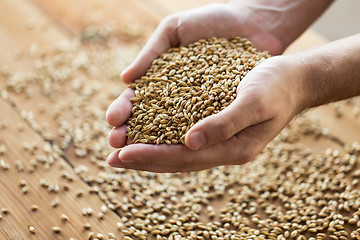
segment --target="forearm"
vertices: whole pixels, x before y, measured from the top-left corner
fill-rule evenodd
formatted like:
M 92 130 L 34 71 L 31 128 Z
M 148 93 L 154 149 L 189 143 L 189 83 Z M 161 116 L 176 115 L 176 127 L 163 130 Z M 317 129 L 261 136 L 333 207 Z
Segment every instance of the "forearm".
M 239 10 L 239 14 L 243 14 L 243 6 L 246 5 L 250 10 L 247 17 L 252 18 L 259 24 L 259 27 L 272 34 L 280 40 L 282 49 L 283 51 L 289 45 L 309 27 L 325 10 L 333 1 L 333 0 L 278 0 L 233 0 L 228 3 Z
M 358 34 L 347 38 L 332 42 L 323 46 L 306 51 L 299 55 L 306 66 L 307 77 L 304 81 L 305 90 L 307 99 L 304 100 L 306 108 L 320 105 L 360 95 L 360 34 Z

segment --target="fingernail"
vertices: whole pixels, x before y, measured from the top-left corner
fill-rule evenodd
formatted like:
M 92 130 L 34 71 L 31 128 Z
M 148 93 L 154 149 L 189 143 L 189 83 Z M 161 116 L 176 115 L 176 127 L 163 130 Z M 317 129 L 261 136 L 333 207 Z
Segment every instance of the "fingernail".
M 124 166 L 122 162 L 118 159 L 115 160 L 111 159 L 112 160 L 107 160 L 108 165 L 112 167 L 116 167 L 123 168 Z
M 199 149 L 206 144 L 206 138 L 204 134 L 204 133 L 198 131 L 193 133 L 189 136 L 189 144 L 188 144 L 190 148 L 195 150 Z
M 116 159 L 114 156 L 115 153 L 113 153 L 115 152 L 111 153 L 108 157 L 107 161 L 105 162 L 107 162 L 109 166 L 114 167 L 116 167 L 123 168 L 124 166 L 120 159 Z M 121 153 L 121 148 L 120 151 Z M 118 155 L 119 157 L 119 152 Z
M 124 164 L 123 163 L 119 161 L 119 162 L 109 164 L 111 163 L 108 162 L 109 166 L 117 168 L 124 168 Z
M 122 152 L 121 150 L 118 155 L 119 161 L 123 163 L 133 162 L 132 161 L 131 159 L 124 158 L 123 154 L 121 154 Z

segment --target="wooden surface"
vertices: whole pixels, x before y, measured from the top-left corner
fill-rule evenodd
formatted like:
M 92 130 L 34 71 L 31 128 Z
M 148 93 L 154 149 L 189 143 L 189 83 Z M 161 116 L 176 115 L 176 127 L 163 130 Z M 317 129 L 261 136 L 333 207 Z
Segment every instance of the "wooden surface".
M 0 169 L 0 208 L 8 208 L 9 214 L 0 212 L 0 239 L 87 239 L 89 232 L 100 233 L 107 238 L 111 232 L 120 240 L 124 237 L 117 228 L 117 223 L 122 221 L 122 211 L 107 211 L 102 220 L 96 217 L 103 205 L 109 205 L 111 197 L 108 193 L 105 197 L 100 193 L 92 190 L 99 183 L 105 167 L 111 172 L 105 164 L 94 164 L 94 159 L 103 159 L 109 149 L 102 149 L 109 129 L 104 119 L 104 114 L 108 104 L 126 87 L 120 83 L 117 71 L 129 64 L 145 41 L 163 17 L 174 12 L 202 5 L 210 1 L 120 0 L 79 0 L 75 1 L 65 0 L 0 0 L 0 65 L 2 72 L 0 76 L 0 89 L 2 96 L 0 100 L 0 146 L 6 146 L 6 151 L 0 154 L 0 159 L 9 164 L 10 169 Z M 115 26 L 115 43 L 105 41 L 109 46 L 102 46 L 101 42 L 89 47 L 80 46 L 74 53 L 61 52 L 53 53 L 60 58 L 74 60 L 80 51 L 88 55 L 91 66 L 97 66 L 97 61 L 102 61 L 100 52 L 106 52 L 116 67 L 109 67 L 105 69 L 86 69 L 76 68 L 71 75 L 60 83 L 55 95 L 46 94 L 46 87 L 43 82 L 31 80 L 37 74 L 41 73 L 36 64 L 44 52 L 48 51 L 57 42 L 60 46 L 69 45 L 73 39 L 84 35 L 84 31 L 91 26 Z M 330 137 L 318 141 L 311 137 L 302 139 L 302 144 L 315 150 L 321 150 L 357 140 L 360 133 L 359 119 L 353 114 L 354 104 L 342 104 L 340 118 L 336 116 L 337 106 L 329 105 L 307 113 L 319 121 L 329 132 Z M 326 40 L 309 30 L 288 49 L 287 53 L 297 52 L 318 45 L 324 44 Z M 81 91 L 85 92 L 88 85 L 94 93 L 86 99 L 86 105 L 74 89 L 75 78 L 87 79 Z M 9 76 L 26 76 L 27 82 L 19 91 L 9 88 Z M 43 180 L 60 187 L 57 193 L 49 191 L 40 184 Z M 93 216 L 83 216 L 82 211 L 85 207 L 93 209 Z M 26 180 L 29 191 L 25 194 L 19 184 Z M 63 229 L 58 235 L 51 230 L 55 225 Z M 52 207 L 51 202 L 56 198 L 60 201 L 58 207 Z M 36 234 L 31 234 L 28 229 L 31 224 L 36 230 Z M 18 171 L 15 164 L 20 164 L 24 166 L 24 171 Z M 62 213 L 69 217 L 69 221 L 64 222 L 61 218 Z M 85 223 L 91 223 L 90 231 L 83 228 Z M 36 203 L 38 210 L 34 212 L 30 207 Z M 52 162 L 41 162 L 39 155 Z M 69 132 L 64 131 L 63 125 L 69 125 Z M 72 181 L 66 179 L 63 174 L 71 176 Z M 92 145 L 91 141 L 96 138 L 98 144 Z M 82 197 L 77 196 L 80 190 L 84 193 Z M 31 172 L 32 164 L 38 166 Z M 124 197 L 124 193 L 119 193 L 118 198 Z
M 1 114 L 1 122 L 7 125 L 1 131 L 1 138 L 0 143 L 6 145 L 6 152 L 0 158 L 10 165 L 8 170 L 2 170 L 0 185 L 1 190 L 0 207 L 9 209 L 9 214 L 2 213 L 1 228 L 0 235 L 1 239 L 68 239 L 72 237 L 78 239 L 85 239 L 90 231 L 85 231 L 83 225 L 89 222 L 92 226 L 91 231 L 102 234 L 106 237 L 110 232 L 119 235 L 116 227 L 119 217 L 112 211 L 107 212 L 102 221 L 95 218 L 82 215 L 82 208 L 92 208 L 95 216 L 104 204 L 96 194 L 89 194 L 90 187 L 77 176 L 70 164 L 61 156 L 62 152 L 58 152 L 54 149 L 44 148 L 51 145 L 45 143 L 41 136 L 34 132 L 4 100 L 0 99 L 0 108 L 5 114 Z M 59 191 L 52 191 L 41 185 L 42 180 L 47 182 L 56 189 L 55 185 L 59 186 Z M 43 156 L 48 160 L 53 158 L 55 162 L 50 165 L 40 163 L 38 157 Z M 60 234 L 53 233 L 51 228 L 58 225 L 62 230 Z M 21 186 L 21 181 L 25 181 L 29 190 L 25 194 L 23 190 L 24 186 Z M 33 226 L 37 231 L 35 235 L 29 233 L 28 226 Z M 26 144 L 33 146 L 38 149 L 28 151 L 25 149 Z M 16 166 L 20 162 L 24 169 L 19 172 Z M 38 205 L 38 211 L 31 211 L 32 205 Z M 52 207 L 53 200 L 58 200 L 58 206 Z M 68 221 L 62 220 L 62 213 L 68 217 Z M 80 197 L 76 196 L 79 191 L 85 193 Z M 35 170 L 31 170 L 33 163 L 36 165 Z

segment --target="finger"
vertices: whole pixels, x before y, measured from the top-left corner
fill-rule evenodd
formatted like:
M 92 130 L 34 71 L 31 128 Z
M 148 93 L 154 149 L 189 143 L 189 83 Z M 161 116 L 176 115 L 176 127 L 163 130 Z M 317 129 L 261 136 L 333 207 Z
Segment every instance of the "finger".
M 133 169 L 158 172 L 175 172 L 198 171 L 221 165 L 237 165 L 246 163 L 255 158 L 267 144 L 272 139 L 280 132 L 281 127 L 277 126 L 275 122 L 271 120 L 260 124 L 255 125 L 245 129 L 228 140 L 205 149 L 194 151 L 190 150 L 183 145 L 164 145 L 136 144 L 125 147 L 119 154 L 119 158 L 114 161 L 111 166 L 119 166 Z
M 118 149 L 111 153 L 110 153 L 107 159 L 107 163 L 112 167 L 121 168 L 131 169 L 143 171 L 157 172 L 161 173 L 168 172 L 178 172 L 180 171 L 176 171 L 172 168 L 168 166 L 161 165 L 150 163 L 142 163 L 124 162 L 120 161 L 118 157 L 119 153 L 122 149 Z
M 195 171 L 199 171 L 210 168 L 212 167 L 206 167 L 198 165 L 199 166 L 193 166 L 190 168 L 185 168 L 170 166 L 166 165 L 162 165 L 143 163 L 133 163 L 123 162 L 120 164 L 122 164 L 121 168 L 131 169 L 136 170 L 153 172 L 158 173 L 171 173 L 184 172 Z
M 122 166 L 121 162 L 120 162 L 118 157 L 119 153 L 121 150 L 122 149 L 118 149 L 109 154 L 107 158 L 107 162 L 110 166 L 115 167 L 122 167 Z
M 178 171 L 173 167 L 161 165 L 144 163 L 133 163 L 121 162 L 120 165 L 114 164 L 109 166 L 113 167 L 129 169 L 135 170 L 152 172 L 159 173 L 167 173 L 184 172 L 184 170 L 180 170 Z
M 106 113 L 106 119 L 109 125 L 114 127 L 119 126 L 120 126 L 126 122 L 131 115 L 132 105 L 130 99 L 134 97 L 135 95 L 134 90 L 128 88 L 128 89 L 124 90 L 122 94 L 110 105 Z
M 126 137 L 127 129 L 127 125 L 125 124 L 119 127 L 116 127 L 111 130 L 108 135 L 108 141 L 111 146 L 115 148 L 120 148 L 126 145 L 127 141 L 127 135 Z
M 132 165 L 141 164 L 158 165 L 166 167 L 166 171 L 171 172 L 197 171 L 221 165 L 240 164 L 237 151 L 238 144 L 236 144 L 236 137 L 223 143 L 220 143 L 209 148 L 196 151 L 190 150 L 185 146 L 180 144 L 178 145 L 169 145 L 163 144 L 159 145 L 141 144 L 135 144 L 124 147 L 119 154 L 118 161 L 122 164 L 134 164 Z M 242 159 L 248 158 L 244 156 L 239 156 Z M 247 150 L 242 153 L 248 154 Z
M 158 57 L 164 52 L 168 49 L 172 47 L 178 46 L 179 42 L 178 33 L 177 35 L 178 20 L 176 15 L 172 15 L 164 19 L 159 25 L 140 52 L 133 63 L 123 70 L 121 74 L 121 79 L 126 83 L 130 83 L 144 75 L 151 65 L 153 60 Z
M 248 94 L 239 96 L 226 108 L 217 114 L 207 117 L 196 124 L 190 129 L 186 135 L 185 140 L 186 145 L 191 149 L 195 150 L 202 149 L 217 143 L 227 140 L 243 129 L 250 126 L 266 120 L 262 106 L 258 99 L 260 98 L 255 94 Z

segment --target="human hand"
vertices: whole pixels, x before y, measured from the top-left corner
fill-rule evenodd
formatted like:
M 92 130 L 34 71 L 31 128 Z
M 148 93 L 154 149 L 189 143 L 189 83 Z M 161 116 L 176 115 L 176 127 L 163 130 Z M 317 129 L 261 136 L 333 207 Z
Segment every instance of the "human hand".
M 115 128 L 109 133 L 109 144 L 116 148 L 125 147 L 121 151 L 117 150 L 108 156 L 108 163 L 112 166 L 159 172 L 192 171 L 209 168 L 214 166 L 245 163 L 255 157 L 271 139 L 275 137 L 298 111 L 299 95 L 298 89 L 293 87 L 299 84 L 288 79 L 297 79 L 298 69 L 285 60 L 285 56 L 268 60 L 249 73 L 239 86 L 237 99 L 225 110 L 200 122 L 190 129 L 185 140 L 186 145 L 165 145 L 133 144 L 126 138 L 126 122 L 131 114 L 132 105 L 130 99 L 135 96 L 133 90 L 127 89 L 109 108 L 107 114 L 107 122 Z M 268 9 L 257 9 L 246 4 L 245 0 L 243 4 L 234 6 L 230 4 L 217 4 L 176 14 L 168 17 L 163 20 L 135 60 L 122 74 L 122 80 L 126 83 L 130 83 L 145 74 L 153 60 L 169 48 L 190 43 L 197 40 L 213 36 L 230 38 L 240 36 L 249 38 L 259 50 L 268 50 L 273 54 L 280 54 L 286 46 L 281 42 L 281 35 L 274 24 L 270 24 L 266 17 Z M 292 70 L 284 73 L 283 69 L 288 69 L 290 64 Z M 201 147 L 201 138 L 206 142 Z M 292 93 L 289 89 L 295 89 L 296 93 Z
M 242 3 L 214 4 L 191 10 L 174 14 L 163 19 L 144 47 L 142 49 L 133 63 L 126 69 L 122 73 L 121 77 L 124 82 L 128 84 L 145 74 L 150 67 L 153 60 L 171 47 L 184 46 L 201 39 L 212 37 L 221 37 L 228 38 L 239 37 L 244 37 L 249 39 L 259 51 L 269 51 L 270 54 L 275 55 L 281 54 L 287 46 L 282 40 L 285 36 L 290 34 L 279 31 L 281 23 L 278 21 L 272 23 L 269 19 L 269 15 L 274 15 L 274 11 L 257 7 L 250 4 L 246 1 L 242 1 Z
M 188 132 L 185 139 L 186 146 L 182 145 L 169 145 L 131 144 L 122 149 L 114 152 L 108 157 L 108 163 L 114 167 L 120 167 L 158 172 L 196 171 L 221 165 L 242 164 L 251 160 L 266 146 L 296 114 L 303 109 L 304 95 L 301 79 L 305 77 L 302 65 L 295 55 L 272 57 L 256 67 L 240 82 L 237 92 L 237 98 L 225 109 L 219 113 L 208 117 L 194 125 Z M 115 147 L 123 147 L 126 143 L 126 125 L 123 125 L 130 115 L 132 106 L 129 100 L 134 96 L 132 90 L 126 90 L 116 101 L 114 111 L 118 111 L 118 115 L 113 115 L 119 123 L 119 127 L 114 128 L 109 135 L 109 143 Z

